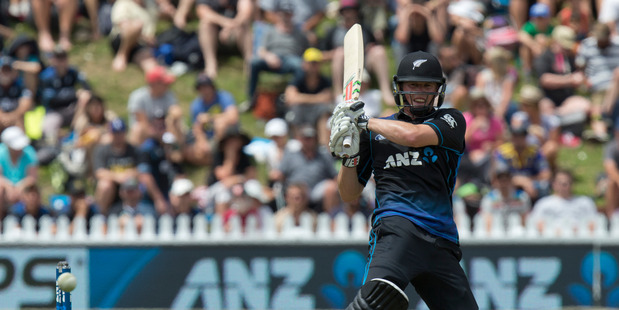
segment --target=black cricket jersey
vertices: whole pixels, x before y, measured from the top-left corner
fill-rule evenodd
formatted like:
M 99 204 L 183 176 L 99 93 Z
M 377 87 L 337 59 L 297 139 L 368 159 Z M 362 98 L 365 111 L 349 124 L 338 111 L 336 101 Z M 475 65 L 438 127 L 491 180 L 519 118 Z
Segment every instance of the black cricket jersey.
M 438 137 L 438 145 L 419 147 L 407 147 L 391 142 L 379 134 L 370 131 L 362 133 L 360 141 L 360 162 L 357 168 L 359 182 L 365 186 L 373 172 L 376 183 L 376 208 L 374 212 L 374 221 L 380 218 L 395 215 L 407 218 L 421 228 L 436 236 L 441 237 L 458 244 L 458 232 L 453 218 L 452 199 L 460 159 L 465 147 L 464 137 L 466 128 L 465 120 L 461 112 L 456 109 L 450 108 L 438 110 L 427 118 L 414 121 L 402 114 L 396 114 L 383 118 L 411 122 L 416 124 L 423 123 L 434 129 Z

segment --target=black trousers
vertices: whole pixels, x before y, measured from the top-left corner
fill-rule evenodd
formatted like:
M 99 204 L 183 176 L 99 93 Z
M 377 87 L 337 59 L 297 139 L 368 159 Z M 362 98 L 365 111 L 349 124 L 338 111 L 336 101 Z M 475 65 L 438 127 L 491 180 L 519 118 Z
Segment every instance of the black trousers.
M 409 220 L 398 216 L 392 216 L 378 219 L 372 229 L 366 274 L 364 283 L 375 278 L 383 278 L 397 284 L 403 291 L 410 282 L 430 309 L 478 309 L 467 278 L 459 263 L 462 255 L 459 245 L 445 239 L 430 234 L 418 227 Z

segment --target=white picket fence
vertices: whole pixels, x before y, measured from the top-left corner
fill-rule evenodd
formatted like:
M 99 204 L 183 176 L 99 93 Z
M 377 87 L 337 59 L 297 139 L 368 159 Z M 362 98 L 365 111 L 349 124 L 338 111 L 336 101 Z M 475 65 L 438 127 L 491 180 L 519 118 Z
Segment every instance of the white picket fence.
M 122 227 L 117 216 L 96 216 L 91 219 L 89 231 L 85 219 L 77 218 L 71 233 L 69 218 L 62 216 L 56 219 L 46 216 L 39 220 L 39 231 L 36 230 L 36 220 L 30 216 L 25 216 L 20 224 L 15 217 L 7 216 L 1 224 L 0 235 L 0 244 L 48 244 L 74 242 L 81 243 L 165 243 L 174 244 L 186 242 L 214 242 L 218 243 L 264 241 L 308 241 L 324 243 L 351 242 L 366 242 L 368 238 L 369 219 L 359 213 L 350 218 L 344 214 L 339 214 L 333 218 L 324 213 L 318 215 L 315 223 L 309 214 L 302 215 L 299 226 L 295 226 L 292 218 L 286 218 L 281 232 L 276 231 L 272 215 L 262 215 L 260 227 L 257 217 L 248 216 L 244 230 L 239 217 L 231 217 L 227 231 L 220 216 L 213 216 L 209 222 L 205 216 L 197 216 L 192 219 L 186 215 L 181 215 L 175 218 L 165 215 L 158 218 L 145 217 L 142 228 L 139 232 L 133 220 L 129 219 Z M 605 240 L 619 240 L 619 216 L 615 216 L 609 220 L 602 214 L 592 219 L 583 221 L 574 226 L 570 226 L 563 223 L 548 223 L 541 233 L 537 228 L 537 223 L 531 220 L 522 225 L 519 216 L 510 217 L 505 221 L 495 218 L 492 226 L 488 228 L 479 216 L 472 219 L 463 214 L 457 216 L 460 238 L 463 242 L 472 241 L 539 240 L 582 240 L 586 239 Z

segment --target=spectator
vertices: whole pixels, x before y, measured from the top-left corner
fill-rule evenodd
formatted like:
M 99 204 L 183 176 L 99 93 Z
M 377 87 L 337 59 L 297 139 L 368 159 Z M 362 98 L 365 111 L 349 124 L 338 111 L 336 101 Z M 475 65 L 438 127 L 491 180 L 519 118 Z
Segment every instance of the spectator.
M 456 48 L 463 62 L 478 65 L 483 64 L 483 58 L 484 46 L 480 44 L 484 39 L 484 32 L 480 25 L 484 18 L 484 9 L 482 4 L 477 1 L 451 1 L 446 11 L 448 11 L 450 24 L 453 28 L 451 36 L 452 45 Z
M 204 71 L 207 76 L 211 78 L 217 78 L 218 70 L 217 50 L 219 42 L 229 45 L 236 44 L 246 64 L 251 58 L 252 48 L 251 25 L 254 7 L 254 2 L 251 0 L 225 0 L 221 1 L 207 0 L 197 0 L 196 11 L 200 22 L 198 31 L 200 44 L 204 59 L 205 66 Z
M 274 24 L 277 19 L 277 7 L 283 5 L 290 5 L 293 11 L 292 21 L 294 26 L 306 35 L 307 38 L 311 45 L 315 45 L 318 38 L 317 37 L 316 31 L 324 20 L 327 4 L 327 0 L 316 0 L 312 1 L 296 0 L 260 0 L 259 3 L 259 7 L 265 12 L 266 20 Z
M 555 115 L 542 114 L 540 103 L 544 97 L 542 92 L 538 87 L 528 84 L 522 86 L 519 93 L 521 110 L 513 114 L 510 124 L 512 128 L 526 127 L 529 133 L 527 139 L 529 143 L 538 146 L 542 154 L 547 160 L 553 172 L 557 167 L 557 157 L 561 146 L 560 137 L 560 119 Z
M 468 90 L 470 84 L 474 84 L 474 80 L 470 78 L 467 70 L 468 66 L 464 64 L 461 56 L 455 46 L 447 44 L 444 44 L 439 47 L 437 55 L 447 79 L 447 83 L 445 89 L 445 96 L 443 104 L 441 107 L 446 108 L 444 107 L 464 108 L 462 104 L 467 98 Z
M 59 39 L 58 44 L 63 50 L 69 50 L 72 48 L 71 35 L 78 7 L 77 1 L 70 1 L 66 0 L 62 1 L 44 0 L 38 1 L 31 1 L 32 15 L 37 29 L 38 37 L 38 46 L 45 52 L 52 52 L 55 45 L 51 30 L 52 4 L 55 6 L 58 16 Z
M 292 218 L 295 227 L 301 226 L 300 219 L 304 214 L 308 214 L 314 219 L 313 222 L 315 226 L 317 213 L 309 207 L 309 190 L 306 184 L 302 183 L 291 183 L 287 185 L 285 194 L 286 206 L 275 213 L 274 220 L 275 225 L 278 232 L 282 231 L 288 218 Z
M 603 165 L 607 180 L 607 185 L 604 194 L 606 206 L 606 215 L 610 218 L 617 212 L 619 205 L 619 122 L 615 122 L 614 129 L 614 137 L 604 146 L 603 161 Z
M 31 183 L 24 186 L 22 194 L 17 203 L 11 206 L 10 215 L 15 216 L 20 224 L 27 215 L 31 216 L 36 222 L 36 231 L 39 231 L 40 225 L 39 220 L 44 216 L 52 216 L 52 215 L 48 206 L 43 205 L 39 188 L 35 183 Z
M 249 88 L 248 92 L 249 98 L 253 100 L 259 79 L 259 74 L 263 71 L 275 72 L 281 74 L 287 74 L 291 73 L 296 76 L 300 75 L 302 63 L 302 54 L 308 46 L 308 41 L 304 34 L 293 25 L 292 20 L 293 8 L 288 4 L 282 3 L 277 8 L 276 15 L 277 17 L 274 26 L 265 33 L 262 45 L 258 47 L 257 56 L 251 60 L 251 70 L 248 84 Z
M 561 25 L 567 26 L 574 30 L 576 34 L 576 40 L 580 41 L 586 37 L 590 31 L 590 27 L 594 19 L 593 14 L 593 9 L 589 2 L 580 0 L 569 0 L 571 1 L 566 1 L 564 6 L 557 14 L 557 16 Z
M 43 120 L 42 126 L 45 139 L 48 145 L 56 145 L 59 140 L 59 131 L 62 127 L 70 125 L 74 117 L 76 109 L 84 106 L 91 96 L 90 84 L 85 80 L 85 75 L 76 68 L 70 65 L 67 52 L 58 48 L 53 51 L 52 57 L 50 60 L 50 66 L 43 70 L 40 75 L 40 86 L 41 102 L 46 110 L 46 114 Z
M 150 127 L 149 122 L 153 119 L 155 114 L 173 115 L 182 114 L 182 110 L 178 107 L 176 95 L 171 89 L 171 85 L 175 80 L 174 76 L 168 73 L 164 67 L 157 66 L 146 73 L 146 79 L 147 85 L 139 88 L 131 92 L 128 102 L 129 122 L 130 131 L 128 138 L 131 143 L 135 145 L 139 145 L 143 143 L 148 136 L 148 132 Z
M 191 194 L 193 189 L 194 189 L 194 185 L 192 181 L 186 178 L 182 177 L 175 180 L 171 185 L 169 193 L 171 209 L 171 212 L 175 217 L 184 214 L 189 215 L 192 219 L 197 215 L 201 213 L 201 212 Z
M 393 34 L 393 46 L 394 56 L 396 60 L 402 59 L 406 54 L 416 51 L 424 51 L 429 52 L 433 45 L 442 44 L 445 38 L 447 30 L 447 9 L 446 2 L 434 2 L 401 0 L 397 0 L 398 6 L 396 10 L 397 24 Z
M 7 54 L 15 60 L 13 67 L 19 71 L 21 79 L 22 79 L 26 87 L 34 94 L 36 94 L 39 81 L 39 75 L 43 67 L 40 57 L 40 52 L 36 41 L 25 35 L 18 35 L 11 43 L 7 50 Z
M 597 208 L 594 202 L 590 197 L 574 195 L 572 186 L 573 184 L 573 177 L 570 171 L 562 170 L 556 172 L 552 181 L 552 186 L 553 194 L 540 199 L 534 204 L 533 209 L 530 215 L 531 220 L 538 223 L 538 229 L 542 231 L 549 226 L 561 226 L 575 229 L 583 223 L 589 223 L 588 227 L 591 231 L 595 228 L 594 221 L 598 213 Z
M 503 167 L 507 167 L 512 174 L 512 180 L 515 186 L 523 189 L 528 194 L 533 202 L 549 193 L 549 184 L 551 176 L 551 171 L 547 161 L 541 152 L 538 146 L 527 143 L 528 132 L 526 127 L 511 128 L 511 140 L 501 145 L 494 154 L 493 163 L 494 170 Z
M 468 126 L 465 135 L 466 146 L 464 155 L 461 159 L 460 170 L 458 176 L 463 183 L 472 182 L 478 185 L 488 185 L 490 173 L 490 166 L 492 155 L 496 150 L 499 145 L 503 143 L 505 127 L 501 119 L 494 115 L 492 108 L 482 89 L 474 88 L 470 91 L 469 101 L 469 110 L 462 113 Z
M 545 3 L 534 3 L 529 10 L 529 20 L 521 27 L 519 34 L 519 39 L 521 44 L 520 49 L 520 57 L 522 62 L 522 66 L 525 76 L 529 76 L 531 73 L 533 59 L 540 56 L 545 50 L 549 44 L 551 34 L 554 28 L 551 22 L 550 8 Z
M 148 200 L 152 201 L 158 214 L 165 214 L 170 212 L 169 205 L 169 198 L 168 194 L 174 180 L 181 172 L 182 155 L 180 156 L 180 148 L 171 147 L 166 139 L 173 137 L 166 129 L 165 116 L 161 115 L 154 117 L 150 122 L 150 137 L 140 146 L 139 151 L 138 178 L 141 184 L 145 186 Z
M 324 60 L 331 60 L 331 70 L 334 94 L 335 98 L 341 98 L 343 83 L 344 53 L 343 44 L 345 33 L 356 23 L 361 23 L 360 10 L 360 6 L 357 0 L 341 0 L 339 9 L 340 19 L 336 25 L 328 30 L 324 39 L 323 54 Z M 370 30 L 366 29 L 362 26 L 365 56 L 365 68 L 376 76 L 378 85 L 382 93 L 383 101 L 390 106 L 395 106 L 395 100 L 392 93 L 390 80 L 387 63 L 387 52 L 383 45 L 377 44 Z
M 611 35 L 611 31 L 606 24 L 595 24 L 591 35 L 582 41 L 578 48 L 577 59 L 577 63 L 583 65 L 585 74 L 587 78 L 586 85 L 588 85 L 591 96 L 592 105 L 591 112 L 591 130 L 583 134 L 585 138 L 595 140 L 602 142 L 608 141 L 609 137 L 606 125 L 602 117 L 603 111 L 610 111 L 617 93 L 614 89 L 614 86 L 619 84 L 619 53 L 619 37 Z
M 96 145 L 111 143 L 111 136 L 108 131 L 109 122 L 117 118 L 114 112 L 106 108 L 106 105 L 103 99 L 97 95 L 92 95 L 84 107 L 78 107 L 73 122 L 73 128 L 78 138 L 77 143 L 77 147 L 85 147 L 89 152 L 90 155 L 92 150 Z
M 109 35 L 110 40 L 110 44 L 114 52 L 114 57 L 112 63 L 112 69 L 116 71 L 124 71 L 130 61 L 137 64 L 144 72 L 148 72 L 157 65 L 157 63 L 150 48 L 155 42 L 158 9 L 153 1 L 129 0 L 115 0 L 111 10 L 111 21 L 113 26 Z
M 483 90 L 492 106 L 496 116 L 508 123 L 513 113 L 517 111 L 517 106 L 512 100 L 514 92 L 518 79 L 518 74 L 516 70 L 510 63 L 513 55 L 507 50 L 501 47 L 492 47 L 484 53 L 485 67 L 477 74 L 476 79 L 475 86 Z
M 534 61 L 534 69 L 537 74 L 539 81 L 539 87 L 543 90 L 545 97 L 539 104 L 543 114 L 555 114 L 561 118 L 562 125 L 566 126 L 575 122 L 572 119 L 583 121 L 591 109 L 591 103 L 588 98 L 578 95 L 576 91 L 586 83 L 586 77 L 581 68 L 576 65 L 575 57 L 576 37 L 574 30 L 566 26 L 560 25 L 553 30 L 549 47 L 538 57 Z
M 248 155 L 243 151 L 243 147 L 250 142 L 250 138 L 237 127 L 233 126 L 227 129 L 225 134 L 219 142 L 217 149 L 214 155 L 214 160 L 206 183 L 210 186 L 219 181 L 225 188 L 229 188 L 234 184 L 240 183 L 250 179 L 255 179 L 257 176 L 257 170 L 252 157 Z
M 132 145 L 127 142 L 126 135 L 126 126 L 123 120 L 118 118 L 111 122 L 109 126 L 112 137 L 110 144 L 100 145 L 96 148 L 93 159 L 95 176 L 97 181 L 95 189 L 95 199 L 103 214 L 107 215 L 113 202 L 117 199 L 117 190 L 119 186 L 129 179 L 137 178 L 138 152 Z
M 323 59 L 321 51 L 315 48 L 308 48 L 303 55 L 303 67 L 302 74 L 294 79 L 286 88 L 285 93 L 285 102 L 289 111 L 286 117 L 290 123 L 300 126 L 307 124 L 316 125 L 318 129 L 319 140 L 322 145 L 327 145 L 329 137 L 326 127 L 326 122 L 333 109 L 333 93 L 331 87 L 331 80 L 324 76 L 320 71 L 320 66 Z
M 66 213 L 62 213 L 67 216 L 71 222 L 70 227 L 71 234 L 75 231 L 76 219 L 80 218 L 84 220 L 86 224 L 86 228 L 89 233 L 92 218 L 96 215 L 100 213 L 98 206 L 92 200 L 92 198 L 86 195 L 86 190 L 84 182 L 80 180 L 73 180 L 68 182 L 66 190 L 69 197 L 69 207 Z
M 156 212 L 154 207 L 143 200 L 143 194 L 138 181 L 136 178 L 128 178 L 120 184 L 119 193 L 120 201 L 111 208 L 110 215 L 115 215 L 119 217 L 120 230 L 124 231 L 128 221 L 133 220 L 138 233 L 141 232 L 145 216 L 151 216 L 156 217 Z
M 36 152 L 30 144 L 30 140 L 25 134 L 21 128 L 13 126 L 5 129 L 0 136 L 2 143 L 0 146 L 0 187 L 0 203 L 3 209 L 15 203 L 22 197 L 25 186 L 29 184 L 35 184 L 38 176 L 38 164 Z
M 199 74 L 194 87 L 198 93 L 198 97 L 194 99 L 190 107 L 192 122 L 195 124 L 198 118 L 206 118 L 199 121 L 206 124 L 207 128 L 206 132 L 209 139 L 211 138 L 220 139 L 225 132 L 226 128 L 239 125 L 239 112 L 236 106 L 235 100 L 231 93 L 225 90 L 217 88 L 213 80 L 204 74 Z
M 325 147 L 320 147 L 317 140 L 317 135 L 315 127 L 306 125 L 296 130 L 295 136 L 301 143 L 301 148 L 297 151 L 284 153 L 279 169 L 279 172 L 275 173 L 276 179 L 285 185 L 295 183 L 304 183 L 308 185 L 310 203 L 313 209 L 318 212 L 324 211 L 329 212 L 335 208 L 340 204 L 340 199 L 337 186 L 335 179 L 337 174 L 334 163 L 334 160 Z
M 9 56 L 2 56 L 0 59 L 0 131 L 11 126 L 18 126 L 23 128 L 24 124 L 24 115 L 33 105 L 33 93 L 23 84 L 23 80 L 19 78 L 19 72 L 13 68 L 13 59 Z
M 224 214 L 224 224 L 228 232 L 231 228 L 229 224 L 229 219 L 235 216 L 240 217 L 242 230 L 246 231 L 249 217 L 254 216 L 258 225 L 254 228 L 263 229 L 263 220 L 265 216 L 272 216 L 273 213 L 270 207 L 264 205 L 267 199 L 262 186 L 258 180 L 247 180 L 246 182 L 233 185 L 230 190 L 231 196 L 230 207 Z
M 504 167 L 498 167 L 492 174 L 491 190 L 481 198 L 479 217 L 481 216 L 488 232 L 498 219 L 504 219 L 503 227 L 507 226 L 507 220 L 510 215 L 517 214 L 521 219 L 520 224 L 524 226 L 526 218 L 531 210 L 531 201 L 527 193 L 523 190 L 516 187 L 512 180 L 512 175 L 510 171 Z

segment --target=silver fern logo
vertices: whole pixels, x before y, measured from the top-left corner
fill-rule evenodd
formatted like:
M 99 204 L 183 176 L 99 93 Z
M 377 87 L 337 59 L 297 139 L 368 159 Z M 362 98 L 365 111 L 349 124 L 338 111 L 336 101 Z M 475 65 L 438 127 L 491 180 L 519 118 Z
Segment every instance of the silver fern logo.
M 428 60 L 426 59 L 418 59 L 413 62 L 413 66 L 412 70 L 415 70 L 415 68 L 419 67 Z

